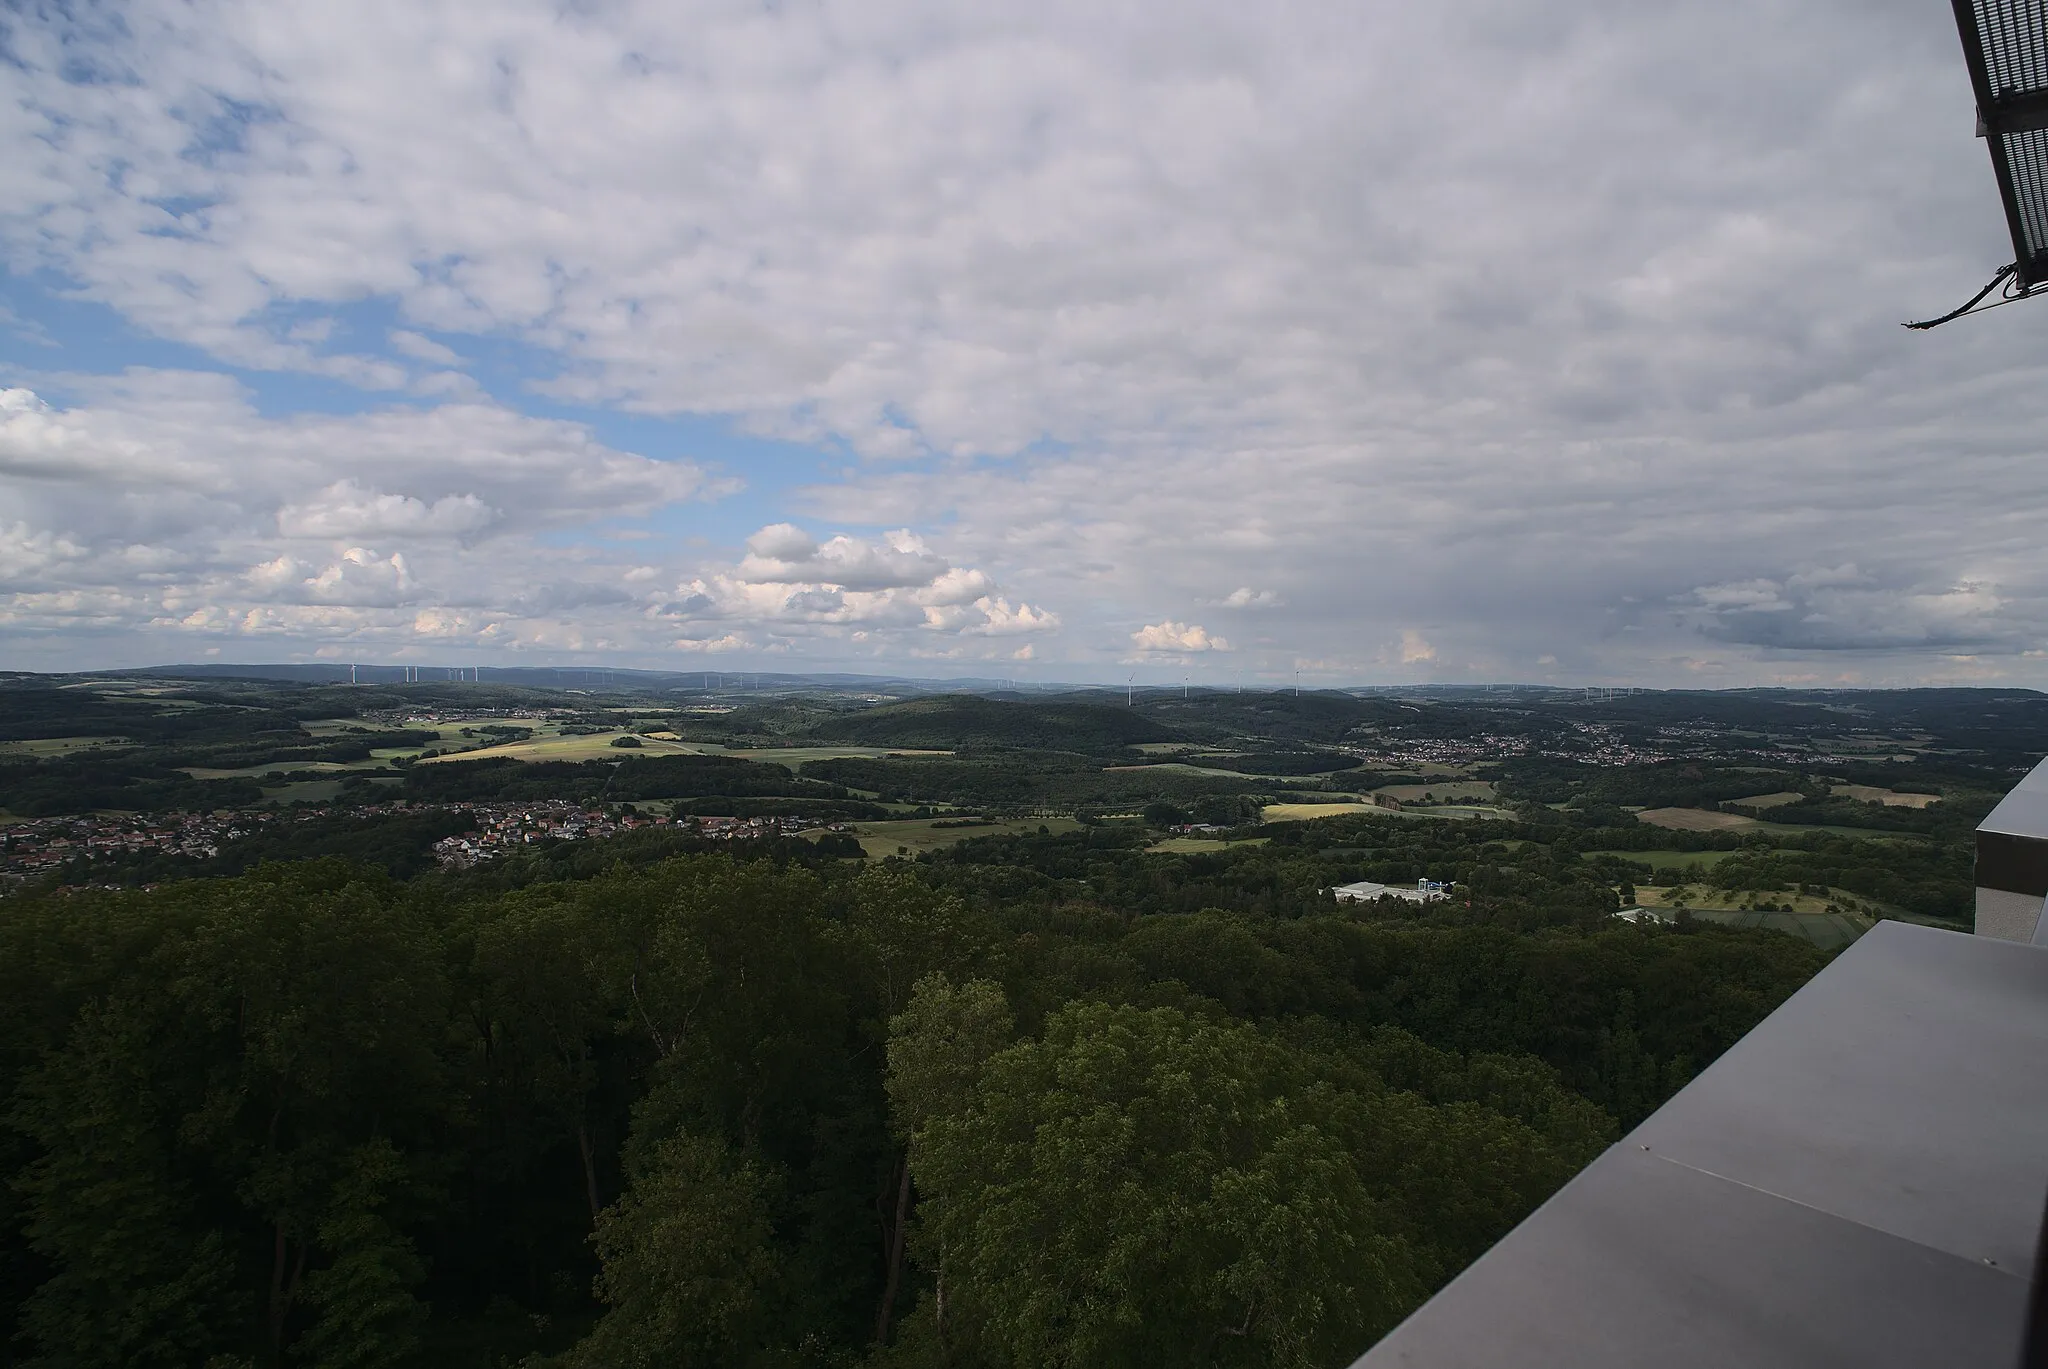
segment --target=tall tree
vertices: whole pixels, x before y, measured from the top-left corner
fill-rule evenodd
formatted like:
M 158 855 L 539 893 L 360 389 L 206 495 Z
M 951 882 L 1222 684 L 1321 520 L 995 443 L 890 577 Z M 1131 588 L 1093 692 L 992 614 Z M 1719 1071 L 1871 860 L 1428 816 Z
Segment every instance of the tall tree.
M 311 1369 L 394 1369 L 411 1359 L 428 1309 L 410 1293 L 425 1274 L 412 1242 L 391 1221 L 388 1210 L 404 1197 L 410 1181 L 404 1159 L 380 1137 L 353 1149 L 315 1231 L 329 1262 L 308 1278 L 308 1299 L 317 1313 L 314 1322 L 294 1344 L 294 1361 Z
M 778 1268 L 771 1244 L 767 1176 L 717 1139 L 677 1133 L 653 1145 L 627 1193 L 601 1215 L 594 1238 L 603 1265 L 596 1292 L 609 1309 L 571 1358 L 574 1365 L 602 1369 L 691 1369 L 695 1366 L 743 1366 L 753 1361 L 774 1329 L 766 1315 L 768 1288 Z
M 1346 1143 L 1347 1101 L 1316 1080 L 1289 1051 L 1249 1028 L 1205 1023 L 1174 1010 L 1076 1004 L 1049 1018 L 1043 1040 L 1023 1042 L 991 1058 L 963 1110 L 936 1113 L 918 1130 L 914 1161 L 948 1267 L 979 1326 L 983 1353 L 1005 1365 L 1318 1365 L 1357 1350 L 1412 1301 L 1418 1287 L 1412 1252 L 1379 1211 Z
M 891 1019 L 887 1082 L 893 1127 L 906 1148 L 887 1258 L 887 1279 L 877 1318 L 876 1341 L 886 1342 L 900 1284 L 908 1232 L 912 1174 L 924 1164 L 921 1155 L 932 1123 L 962 1110 L 986 1063 L 1011 1040 L 1014 1022 L 1001 987 L 989 980 L 973 980 L 957 985 L 937 971 L 916 982 L 905 1010 Z M 937 1333 L 944 1335 L 945 1269 L 940 1253 L 935 1316 Z

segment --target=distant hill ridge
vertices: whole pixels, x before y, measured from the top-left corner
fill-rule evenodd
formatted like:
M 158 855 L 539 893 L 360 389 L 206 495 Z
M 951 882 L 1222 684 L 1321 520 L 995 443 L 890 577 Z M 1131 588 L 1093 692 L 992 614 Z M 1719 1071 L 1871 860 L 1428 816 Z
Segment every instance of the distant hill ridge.
M 1066 701 L 1012 702 L 967 695 L 950 695 L 883 705 L 821 723 L 812 734 L 822 739 L 867 745 L 927 749 L 969 749 L 999 747 L 1093 752 L 1112 751 L 1139 744 L 1178 740 L 1176 733 L 1134 709 Z

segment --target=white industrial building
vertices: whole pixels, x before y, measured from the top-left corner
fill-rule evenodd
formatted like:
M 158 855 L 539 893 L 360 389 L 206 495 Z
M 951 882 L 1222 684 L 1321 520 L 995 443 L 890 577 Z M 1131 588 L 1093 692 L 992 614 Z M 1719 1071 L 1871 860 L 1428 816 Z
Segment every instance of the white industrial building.
M 1336 887 L 1328 891 L 1339 901 L 1354 901 L 1367 902 L 1390 896 L 1417 903 L 1425 903 L 1448 900 L 1451 883 L 1421 879 L 1413 888 L 1363 881 Z

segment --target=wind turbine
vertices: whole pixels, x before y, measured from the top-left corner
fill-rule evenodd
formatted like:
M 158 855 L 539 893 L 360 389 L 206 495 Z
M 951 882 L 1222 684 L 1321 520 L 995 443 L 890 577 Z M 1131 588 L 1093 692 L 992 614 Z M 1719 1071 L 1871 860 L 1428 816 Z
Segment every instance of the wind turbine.
M 1134 671 L 1127 679 L 1127 707 L 1134 707 Z

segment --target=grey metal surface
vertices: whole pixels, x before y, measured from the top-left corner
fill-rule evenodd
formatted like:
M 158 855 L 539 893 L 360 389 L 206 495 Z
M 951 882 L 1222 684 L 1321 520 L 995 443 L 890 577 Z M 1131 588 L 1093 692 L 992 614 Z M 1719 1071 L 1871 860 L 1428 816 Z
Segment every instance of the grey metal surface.
M 1627 1138 L 1660 1154 L 1973 1261 L 1987 1259 L 2023 1274 L 2031 1270 L 2042 1201 L 2048 1194 L 2048 953 L 1911 924 L 1883 921 Z
M 2023 781 L 2022 786 L 2012 789 L 1980 824 L 1978 831 L 2037 839 L 2048 839 L 2048 787 L 2032 786 Z M 2039 768 L 2028 776 L 2028 781 L 2034 780 Z
M 1407 1366 L 1630 1366 L 2013 1365 L 2017 1358 L 2048 1175 L 2048 950 L 1887 921 L 1867 934 L 1770 1017 L 1359 1361 L 1361 1369 Z
M 2017 784 L 1979 825 L 1975 840 L 1976 931 L 1982 935 L 2029 942 L 2037 929 L 2040 908 L 2028 902 L 2048 895 L 2048 761 L 2044 761 Z
M 1937 1366 L 1995 1365 L 2007 1369 L 2017 1360 L 2027 1285 L 2012 1277 L 1639 1152 L 1615 1151 L 1589 1169 L 1444 1292 L 1361 1359 L 1361 1369 L 1776 1369 L 1933 1369 Z

